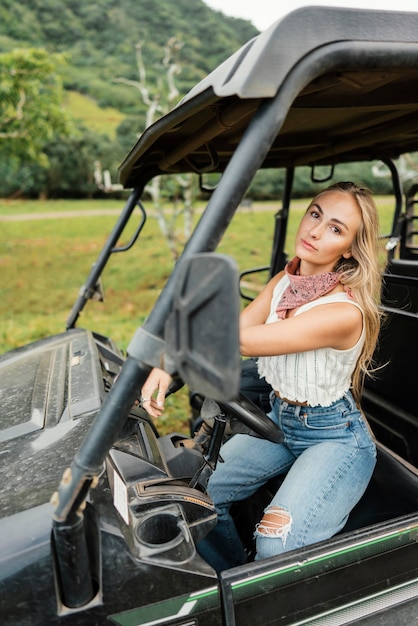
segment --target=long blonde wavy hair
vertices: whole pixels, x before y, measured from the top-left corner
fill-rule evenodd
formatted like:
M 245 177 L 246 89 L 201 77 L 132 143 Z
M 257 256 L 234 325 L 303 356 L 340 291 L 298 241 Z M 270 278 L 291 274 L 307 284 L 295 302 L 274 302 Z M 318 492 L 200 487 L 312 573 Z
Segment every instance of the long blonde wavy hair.
M 328 191 L 338 191 L 350 195 L 356 202 L 361 212 L 362 220 L 351 247 L 352 258 L 347 259 L 341 258 L 334 269 L 341 274 L 340 282 L 351 290 L 352 295 L 362 308 L 364 316 L 365 342 L 361 353 L 352 376 L 352 389 L 355 400 L 359 402 L 366 375 L 372 375 L 372 367 L 373 355 L 380 330 L 382 315 L 380 308 L 380 298 L 382 281 L 378 258 L 379 222 L 377 208 L 370 190 L 364 187 L 360 187 L 352 182 L 338 182 L 321 191 L 317 197 Z

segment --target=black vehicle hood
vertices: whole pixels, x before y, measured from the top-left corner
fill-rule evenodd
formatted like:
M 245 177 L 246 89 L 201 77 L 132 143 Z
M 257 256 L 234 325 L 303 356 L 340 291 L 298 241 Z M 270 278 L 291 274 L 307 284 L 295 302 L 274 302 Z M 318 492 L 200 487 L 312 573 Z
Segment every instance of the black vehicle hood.
M 379 159 L 399 157 L 399 153 L 418 151 L 418 13 L 315 7 L 306 7 L 293 12 L 250 41 L 191 90 L 175 109 L 146 130 L 121 165 L 119 172 L 121 181 L 125 187 L 143 186 L 152 177 L 159 174 L 181 172 L 223 172 L 243 135 L 263 101 L 273 98 L 281 98 L 282 121 L 277 122 L 277 136 L 262 167 L 281 167 Z
M 83 330 L 74 330 L 24 346 L 0 357 L 0 375 L 2 382 L 0 390 L 1 409 L 0 420 L 0 519 L 47 503 L 60 481 L 63 469 L 70 464 L 94 417 L 102 404 L 104 392 L 98 352 L 90 332 Z

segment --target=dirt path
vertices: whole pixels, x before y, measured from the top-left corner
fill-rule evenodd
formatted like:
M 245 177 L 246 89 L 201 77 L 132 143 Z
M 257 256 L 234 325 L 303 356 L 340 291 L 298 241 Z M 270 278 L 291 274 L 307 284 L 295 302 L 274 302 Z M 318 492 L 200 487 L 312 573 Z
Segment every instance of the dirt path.
M 88 217 L 112 215 L 119 215 L 123 207 L 120 209 L 108 209 L 86 210 L 68 211 L 37 213 L 0 215 L 0 221 L 19 221 L 42 220 L 47 219 L 70 218 Z
M 55 211 L 40 213 L 14 214 L 0 215 L 0 222 L 42 220 L 49 219 L 90 217 L 111 216 L 119 216 L 123 208 L 123 204 L 119 209 L 115 208 L 111 209 L 94 209 L 67 211 Z M 237 208 L 239 212 L 256 212 L 263 211 L 268 212 L 277 211 L 279 207 L 278 203 L 267 202 L 255 203 L 249 206 L 243 205 Z M 155 212 L 151 209 L 148 213 L 148 217 L 155 217 Z M 202 212 L 204 209 L 198 209 L 198 212 Z

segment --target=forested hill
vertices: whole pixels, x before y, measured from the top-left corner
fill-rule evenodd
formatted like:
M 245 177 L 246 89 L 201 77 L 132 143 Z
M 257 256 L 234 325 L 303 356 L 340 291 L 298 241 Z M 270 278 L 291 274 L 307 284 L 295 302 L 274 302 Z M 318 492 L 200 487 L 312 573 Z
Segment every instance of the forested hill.
M 251 23 L 241 19 L 231 18 L 211 9 L 201 0 L 99 0 L 95 1 L 77 0 L 32 0 L 25 2 L 18 0 L 2 0 L 0 8 L 0 52 L 6 52 L 15 48 L 30 47 L 42 47 L 54 52 L 64 52 L 69 56 L 64 78 L 65 87 L 89 95 L 101 105 L 112 106 L 127 114 L 134 113 L 138 106 L 138 94 L 126 85 L 114 83 L 118 77 L 138 80 L 135 52 L 136 46 L 140 43 L 148 80 L 156 79 L 160 70 L 163 47 L 170 38 L 175 37 L 182 42 L 178 60 L 181 71 L 176 78 L 176 85 L 182 94 L 186 93 L 196 82 L 258 32 Z

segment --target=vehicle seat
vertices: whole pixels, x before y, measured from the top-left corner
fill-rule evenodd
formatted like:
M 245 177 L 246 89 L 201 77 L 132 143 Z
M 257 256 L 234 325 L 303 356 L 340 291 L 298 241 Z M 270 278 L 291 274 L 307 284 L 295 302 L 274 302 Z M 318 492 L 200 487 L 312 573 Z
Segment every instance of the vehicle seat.
M 392 519 L 418 511 L 418 471 L 408 465 L 382 445 L 377 444 L 377 463 L 370 483 L 359 503 L 354 507 L 342 532 L 346 532 Z

